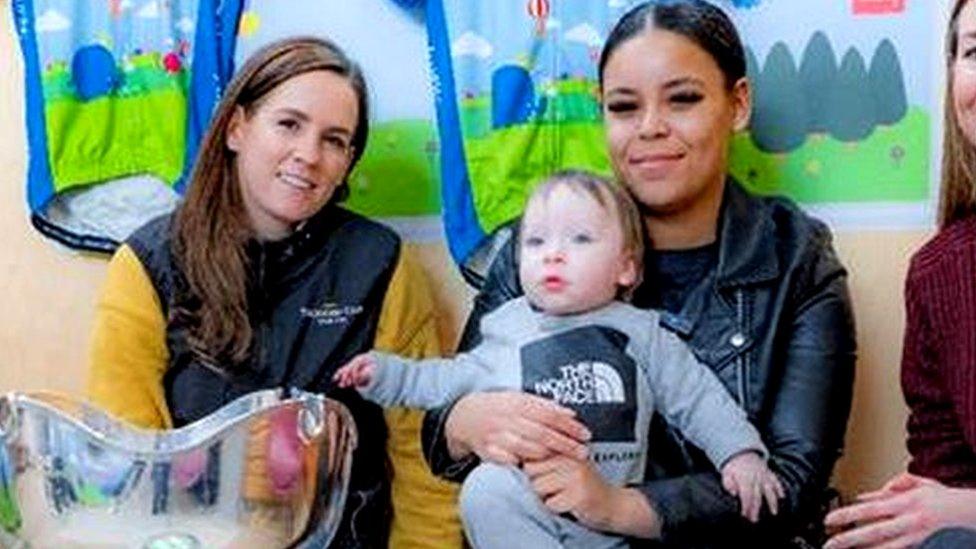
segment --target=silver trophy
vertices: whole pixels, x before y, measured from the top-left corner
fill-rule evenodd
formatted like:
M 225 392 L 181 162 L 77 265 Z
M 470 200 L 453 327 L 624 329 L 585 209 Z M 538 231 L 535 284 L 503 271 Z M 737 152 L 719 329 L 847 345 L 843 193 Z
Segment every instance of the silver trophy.
M 179 429 L 163 431 L 139 429 L 115 418 L 89 404 L 51 393 L 11 393 L 0 397 L 0 547 L 60 548 L 105 547 L 190 549 L 208 547 L 327 547 L 342 517 L 357 434 L 352 417 L 344 406 L 321 395 L 299 392 L 286 395 L 277 390 L 265 390 L 241 397 L 201 420 Z

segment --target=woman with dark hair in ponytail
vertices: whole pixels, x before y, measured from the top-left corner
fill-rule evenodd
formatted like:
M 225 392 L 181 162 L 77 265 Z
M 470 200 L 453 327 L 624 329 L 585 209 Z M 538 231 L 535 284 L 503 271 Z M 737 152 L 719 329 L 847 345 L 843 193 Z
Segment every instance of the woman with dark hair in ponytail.
M 422 273 L 392 231 L 339 206 L 348 192 L 347 177 L 365 150 L 368 133 L 367 89 L 361 70 L 334 44 L 318 38 L 290 38 L 263 47 L 242 66 L 224 94 L 199 151 L 185 199 L 173 214 L 154 220 L 134 233 L 112 258 L 98 306 L 92 344 L 89 387 L 90 398 L 116 415 L 144 427 L 169 428 L 193 423 L 247 392 L 280 386 L 328 393 L 349 407 L 359 432 L 345 514 L 333 545 L 339 547 L 386 547 L 390 537 L 391 503 L 390 456 L 395 470 L 393 497 L 398 506 L 392 534 L 393 543 L 442 544 L 459 542 L 453 507 L 453 490 L 425 479 L 417 446 L 417 419 L 399 411 L 387 414 L 352 391 L 333 390 L 331 379 L 336 368 L 358 354 L 376 348 L 418 357 L 439 353 L 433 305 Z M 261 496 L 249 478 L 244 491 Z
M 479 459 L 522 466 L 543 503 L 557 513 L 567 513 L 590 529 L 659 541 L 674 547 L 787 547 L 819 542 L 822 503 L 834 464 L 840 455 L 852 398 L 855 338 L 845 270 L 836 257 L 828 228 L 785 199 L 753 197 L 729 175 L 728 147 L 734 133 L 747 127 L 752 106 L 743 45 L 733 24 L 722 10 L 703 0 L 662 0 L 642 3 L 621 18 L 609 35 L 599 61 L 599 83 L 609 156 L 616 175 L 639 203 L 647 242 L 642 285 L 634 291 L 632 304 L 665 311 L 660 324 L 682 337 L 700 361 L 711 367 L 757 428 L 770 453 L 769 465 L 786 490 L 776 515 L 764 512 L 755 525 L 740 517 L 738 501 L 723 490 L 721 477 L 699 449 L 662 421 L 652 422 L 645 482 L 624 488 L 604 483 L 585 456 L 589 432 L 566 408 L 529 394 L 505 392 L 474 393 L 461 397 L 450 407 L 428 414 L 424 431 L 425 454 L 435 473 L 461 479 Z M 478 342 L 478 319 L 521 292 L 512 237 L 493 262 L 468 322 L 462 348 Z

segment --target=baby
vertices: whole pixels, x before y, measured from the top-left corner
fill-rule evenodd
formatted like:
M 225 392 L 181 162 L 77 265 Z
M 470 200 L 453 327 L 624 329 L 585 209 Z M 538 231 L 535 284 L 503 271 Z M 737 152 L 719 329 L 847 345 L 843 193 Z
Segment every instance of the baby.
M 755 522 L 764 497 L 773 513 L 784 490 L 775 475 L 766 467 L 766 450 L 756 430 L 711 370 L 699 362 L 680 338 L 660 327 L 658 313 L 638 309 L 624 302 L 641 279 L 643 252 L 642 224 L 636 206 L 626 191 L 610 181 L 581 171 L 561 172 L 540 184 L 530 197 L 519 229 L 519 275 L 525 296 L 507 302 L 481 320 L 482 343 L 455 358 L 414 361 L 376 352 L 356 356 L 333 376 L 341 387 L 355 386 L 364 397 L 382 405 L 430 409 L 447 405 L 468 392 L 515 389 L 549 398 L 573 410 L 591 432 L 590 461 L 608 483 L 621 486 L 642 482 L 648 450 L 646 441 L 653 412 L 658 412 L 705 452 L 723 477 L 723 486 L 740 499 L 743 515 Z M 626 547 L 624 538 L 586 528 L 573 519 L 549 512 L 522 469 L 483 462 L 466 478 L 461 497 L 461 512 L 467 534 L 475 547 L 525 545 L 541 535 L 552 539 L 546 546 Z

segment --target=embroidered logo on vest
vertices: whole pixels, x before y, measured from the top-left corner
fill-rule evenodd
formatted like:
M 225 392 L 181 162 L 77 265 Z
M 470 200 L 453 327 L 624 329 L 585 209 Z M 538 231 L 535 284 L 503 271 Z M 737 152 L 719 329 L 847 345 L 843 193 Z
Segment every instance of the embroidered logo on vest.
M 352 305 L 345 305 L 334 303 L 326 303 L 319 307 L 301 307 L 299 312 L 301 317 L 311 319 L 315 324 L 320 326 L 349 324 L 355 317 L 363 312 L 363 306 L 358 304 Z

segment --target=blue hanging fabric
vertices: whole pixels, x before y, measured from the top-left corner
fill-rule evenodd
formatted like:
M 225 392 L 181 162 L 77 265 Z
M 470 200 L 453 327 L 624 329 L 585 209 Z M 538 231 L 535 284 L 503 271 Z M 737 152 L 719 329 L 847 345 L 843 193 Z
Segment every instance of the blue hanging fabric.
M 455 88 L 455 82 L 449 44 L 447 25 L 443 3 L 439 0 L 429 0 L 427 6 L 427 22 L 438 131 L 440 143 L 443 216 L 449 249 L 455 261 L 460 265 L 484 238 L 485 232 L 477 216 L 467 167 Z
M 600 48 L 614 22 L 638 1 L 629 0 L 425 0 L 441 157 L 441 166 L 444 225 L 453 259 L 463 266 L 470 263 L 489 232 L 519 214 L 533 185 L 556 170 L 573 167 L 610 175 L 597 92 L 597 64 Z M 392 0 L 403 7 L 412 8 L 424 0 Z
M 91 3 L 69 0 L 13 0 L 14 19 L 25 62 L 26 117 L 29 153 L 27 192 L 32 223 L 44 234 L 74 248 L 110 252 L 141 223 L 173 208 L 182 192 L 200 140 L 221 93 L 233 71 L 233 51 L 243 0 L 109 0 Z

